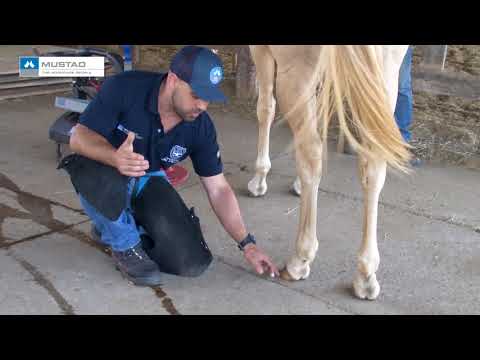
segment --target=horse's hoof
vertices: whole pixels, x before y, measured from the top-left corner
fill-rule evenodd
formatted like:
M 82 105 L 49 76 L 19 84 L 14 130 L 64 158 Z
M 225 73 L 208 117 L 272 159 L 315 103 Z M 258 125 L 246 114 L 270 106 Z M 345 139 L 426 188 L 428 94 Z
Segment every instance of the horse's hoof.
M 353 285 L 355 295 L 360 299 L 375 300 L 378 296 L 380 292 L 380 286 L 378 282 L 374 273 L 367 278 L 362 274 L 358 274 L 354 280 Z
M 255 177 L 248 184 L 248 189 L 250 193 L 253 197 L 260 197 L 265 195 L 267 191 L 267 186 L 266 181 L 262 181 Z
M 280 270 L 280 277 L 282 280 L 289 281 L 295 281 L 295 280 L 289 273 L 286 267 Z

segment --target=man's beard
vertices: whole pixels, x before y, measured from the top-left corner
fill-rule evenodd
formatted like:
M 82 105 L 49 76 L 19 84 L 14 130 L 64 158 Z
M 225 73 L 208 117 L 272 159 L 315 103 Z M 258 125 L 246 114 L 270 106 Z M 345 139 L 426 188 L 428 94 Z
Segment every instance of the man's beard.
M 191 115 L 183 111 L 178 107 L 174 105 L 173 108 L 174 112 L 182 119 L 187 120 L 191 120 Z
M 175 91 L 172 97 L 172 106 L 173 110 L 180 118 L 185 120 L 190 121 L 194 120 L 196 118 L 191 112 L 183 111 L 181 107 L 177 105 L 177 99 Z

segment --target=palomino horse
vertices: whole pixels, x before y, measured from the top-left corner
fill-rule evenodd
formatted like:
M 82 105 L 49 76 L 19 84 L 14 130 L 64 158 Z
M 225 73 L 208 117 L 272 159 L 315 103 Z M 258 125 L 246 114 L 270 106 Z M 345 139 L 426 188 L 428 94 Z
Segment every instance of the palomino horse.
M 358 271 L 353 282 L 354 292 L 361 299 L 376 299 L 381 289 L 375 275 L 380 261 L 377 243 L 377 217 L 379 196 L 384 185 L 387 165 L 408 173 L 409 147 L 403 140 L 393 116 L 397 98 L 399 69 L 409 46 L 404 45 L 388 46 L 365 45 L 285 46 L 251 45 L 250 49 L 256 68 L 259 91 L 257 110 L 259 125 L 258 154 L 256 162 L 256 174 L 247 187 L 253 196 L 263 196 L 267 190 L 266 176 L 271 167 L 269 155 L 269 132 L 274 118 L 276 102 L 292 130 L 298 176 L 293 185 L 294 191 L 301 196 L 300 219 L 295 251 L 281 272 L 283 280 L 298 280 L 307 278 L 318 247 L 316 232 L 317 216 L 317 195 L 322 169 L 322 155 L 327 136 L 329 122 L 334 115 L 338 119 L 340 128 L 353 149 L 358 153 L 360 177 L 364 195 L 364 206 L 363 239 L 358 255 Z M 276 101 L 273 94 L 274 85 L 276 92 Z

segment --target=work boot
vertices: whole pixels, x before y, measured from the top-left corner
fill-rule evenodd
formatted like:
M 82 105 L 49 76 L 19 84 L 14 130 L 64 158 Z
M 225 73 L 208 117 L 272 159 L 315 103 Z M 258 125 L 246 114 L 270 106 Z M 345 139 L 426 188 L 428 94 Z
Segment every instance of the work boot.
M 150 286 L 161 285 L 161 274 L 156 263 L 151 260 L 142 248 L 141 241 L 135 246 L 125 251 L 120 252 L 112 251 L 112 257 L 116 264 L 117 269 L 128 279 L 136 285 L 143 286 Z

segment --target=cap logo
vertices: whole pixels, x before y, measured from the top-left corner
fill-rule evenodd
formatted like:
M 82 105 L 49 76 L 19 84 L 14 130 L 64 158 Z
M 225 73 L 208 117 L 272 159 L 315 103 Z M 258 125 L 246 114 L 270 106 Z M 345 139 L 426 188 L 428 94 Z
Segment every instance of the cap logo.
M 212 68 L 210 72 L 210 81 L 215 85 L 219 83 L 222 79 L 223 75 L 223 72 L 221 67 L 217 66 L 217 67 Z

